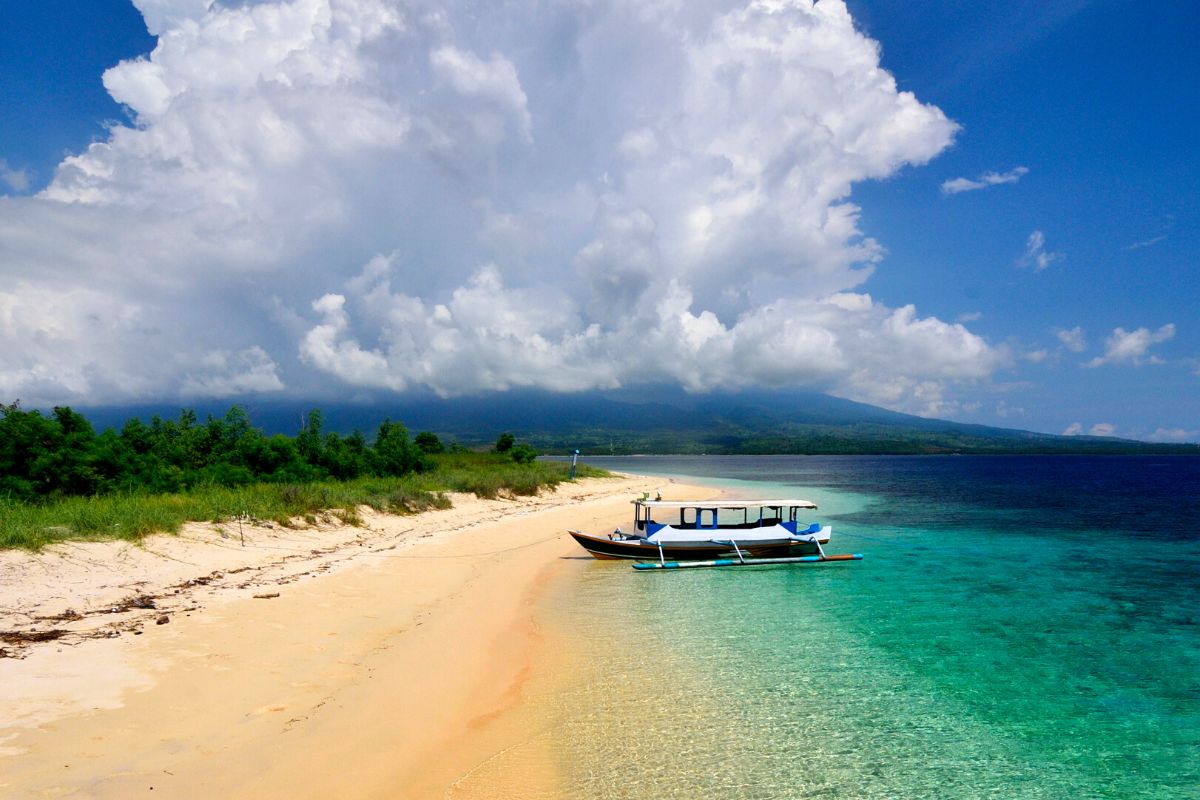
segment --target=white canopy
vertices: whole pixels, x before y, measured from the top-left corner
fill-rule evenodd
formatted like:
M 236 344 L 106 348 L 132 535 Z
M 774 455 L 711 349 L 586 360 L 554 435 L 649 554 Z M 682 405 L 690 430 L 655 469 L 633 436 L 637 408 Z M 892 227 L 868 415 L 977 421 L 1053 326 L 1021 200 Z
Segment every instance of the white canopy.
M 733 509 L 767 507 L 792 507 L 812 509 L 816 509 L 817 505 L 811 501 L 800 499 L 786 499 L 742 500 L 730 499 L 695 501 L 670 501 L 637 499 L 633 503 L 652 509 L 678 509 L 689 508 L 712 509 Z

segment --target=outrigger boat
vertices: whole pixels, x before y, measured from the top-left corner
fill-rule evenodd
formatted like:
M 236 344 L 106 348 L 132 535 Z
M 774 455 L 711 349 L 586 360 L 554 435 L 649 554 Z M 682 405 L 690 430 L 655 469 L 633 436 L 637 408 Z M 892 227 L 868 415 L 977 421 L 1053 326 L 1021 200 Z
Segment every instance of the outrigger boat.
M 821 546 L 830 540 L 832 526 L 799 522 L 800 513 L 818 508 L 812 501 L 792 499 L 681 501 L 650 500 L 644 498 L 633 501 L 635 511 L 632 531 L 617 529 L 609 535 L 592 535 L 577 531 L 570 531 L 573 538 L 597 559 L 655 559 L 660 565 L 672 561 L 716 561 L 732 555 L 741 561 L 747 558 L 790 558 L 816 555 L 821 559 L 826 558 Z

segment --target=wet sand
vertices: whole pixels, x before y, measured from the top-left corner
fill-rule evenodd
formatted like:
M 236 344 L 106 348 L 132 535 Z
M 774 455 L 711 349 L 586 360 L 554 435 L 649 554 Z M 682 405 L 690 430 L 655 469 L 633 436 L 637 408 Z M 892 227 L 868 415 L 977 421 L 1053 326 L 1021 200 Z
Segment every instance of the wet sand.
M 0 795 L 19 797 L 276 797 L 403 798 L 555 796 L 557 783 L 553 753 L 542 753 L 529 705 L 553 701 L 554 684 L 572 673 L 570 642 L 549 640 L 537 623 L 536 602 L 547 584 L 593 563 L 564 532 L 572 527 L 599 532 L 628 522 L 632 497 L 661 490 L 666 498 L 709 496 L 713 490 L 678 486 L 658 477 L 584 480 L 539 497 L 487 501 L 455 496 L 455 508 L 405 518 L 365 513 L 366 528 L 326 524 L 305 531 L 245 526 L 190 526 L 179 536 L 153 536 L 140 547 L 119 543 L 68 544 L 37 555 L 0 553 L 0 631 L 18 634 L 2 645 L 9 657 L 0 658 Z M 521 770 L 490 774 L 488 763 L 521 748 Z

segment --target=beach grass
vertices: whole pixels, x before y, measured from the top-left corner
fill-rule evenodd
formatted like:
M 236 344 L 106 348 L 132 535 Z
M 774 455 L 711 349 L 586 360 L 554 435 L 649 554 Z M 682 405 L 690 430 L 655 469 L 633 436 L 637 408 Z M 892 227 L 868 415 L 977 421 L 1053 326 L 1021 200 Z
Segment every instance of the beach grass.
M 384 513 L 405 514 L 450 507 L 449 493 L 471 493 L 482 498 L 532 495 L 568 480 L 568 464 L 544 460 L 522 465 L 489 453 L 450 453 L 434 457 L 432 470 L 395 477 L 365 477 L 352 480 L 303 483 L 263 483 L 238 486 L 202 485 L 178 494 L 123 493 L 85 497 L 65 497 L 26 502 L 0 499 L 0 548 L 37 550 L 51 543 L 72 540 L 139 540 L 150 533 L 176 533 L 185 522 L 229 522 L 240 518 L 294 528 L 332 517 L 345 524 L 362 524 L 358 510 L 362 505 Z M 606 477 L 608 472 L 580 465 L 578 477 Z

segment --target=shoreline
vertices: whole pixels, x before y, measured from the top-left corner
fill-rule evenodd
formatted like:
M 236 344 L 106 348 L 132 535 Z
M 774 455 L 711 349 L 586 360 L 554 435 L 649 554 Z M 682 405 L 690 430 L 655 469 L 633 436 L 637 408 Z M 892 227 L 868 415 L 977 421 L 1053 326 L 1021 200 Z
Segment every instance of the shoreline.
M 566 535 L 567 528 L 598 529 L 625 522 L 630 497 L 666 488 L 676 495 L 713 490 L 670 483 L 668 478 L 625 476 L 562 485 L 537 497 L 487 501 L 456 496 L 454 508 L 406 517 L 364 514 L 366 529 L 327 525 L 305 530 L 245 528 L 246 544 L 215 526 L 189 526 L 178 536 L 153 536 L 141 547 L 115 542 L 68 545 L 43 554 L 7 553 L 0 560 L 0 631 L 65 631 L 50 640 L 21 643 L 20 658 L 0 658 L 0 791 L 118 798 L 153 788 L 172 797 L 411 797 L 474 796 L 470 787 L 454 788 L 506 749 L 522 746 L 522 714 L 531 682 L 569 673 L 570 642 L 548 641 L 535 616 L 544 588 L 591 560 Z M 512 777 L 532 793 L 553 790 L 552 758 L 543 757 L 536 772 Z

